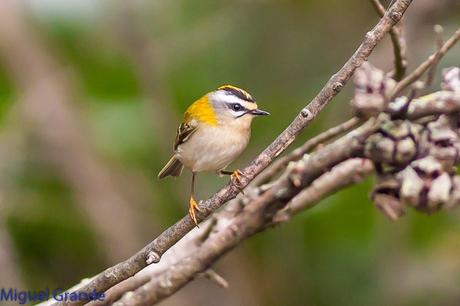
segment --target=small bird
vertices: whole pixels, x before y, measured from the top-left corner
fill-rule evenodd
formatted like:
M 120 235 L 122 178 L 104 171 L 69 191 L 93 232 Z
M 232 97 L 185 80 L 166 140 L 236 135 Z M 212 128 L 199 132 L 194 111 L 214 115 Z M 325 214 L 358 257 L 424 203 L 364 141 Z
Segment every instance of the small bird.
M 259 109 L 253 97 L 243 89 L 230 85 L 224 85 L 200 98 L 188 107 L 185 113 L 184 118 L 177 131 L 173 147 L 174 155 L 158 174 L 159 180 L 170 175 L 176 177 L 181 175 L 184 166 L 192 170 L 191 193 L 189 204 L 189 214 L 194 223 L 198 225 L 195 212 L 199 210 L 195 197 L 195 177 L 197 172 L 208 171 L 215 171 L 220 175 L 230 175 L 236 183 L 240 183 L 241 170 L 231 171 L 224 170 L 233 160 L 239 156 L 246 147 L 250 139 L 252 118 L 256 116 L 270 115 L 269 113 Z

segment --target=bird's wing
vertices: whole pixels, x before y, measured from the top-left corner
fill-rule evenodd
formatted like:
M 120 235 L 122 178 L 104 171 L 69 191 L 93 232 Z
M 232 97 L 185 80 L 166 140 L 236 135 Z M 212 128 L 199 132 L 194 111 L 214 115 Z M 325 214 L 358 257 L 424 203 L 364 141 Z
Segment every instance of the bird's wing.
M 196 120 L 192 119 L 193 120 L 189 120 L 182 123 L 177 130 L 176 136 L 174 144 L 174 150 L 177 150 L 178 146 L 186 142 L 197 129 L 198 128 L 198 124 Z
M 183 123 L 179 127 L 177 131 L 175 140 L 174 145 L 174 150 L 177 150 L 178 146 L 186 142 L 197 129 L 200 121 L 212 125 L 216 125 L 217 123 L 213 110 L 210 104 L 208 98 L 207 94 L 190 105 L 187 109 L 185 113 Z

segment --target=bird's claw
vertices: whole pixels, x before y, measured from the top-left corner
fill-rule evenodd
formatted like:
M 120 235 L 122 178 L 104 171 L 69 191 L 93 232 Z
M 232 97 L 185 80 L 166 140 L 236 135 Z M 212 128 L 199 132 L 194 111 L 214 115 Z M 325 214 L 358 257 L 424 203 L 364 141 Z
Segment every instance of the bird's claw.
M 218 172 L 221 175 L 230 175 L 231 182 L 239 188 L 244 195 L 244 193 L 242 189 L 244 187 L 241 181 L 241 178 L 242 176 L 247 177 L 241 170 L 238 169 L 234 171 L 233 172 L 229 171 L 222 170 Z
M 241 176 L 243 176 L 243 173 L 238 169 L 234 171 L 233 172 L 231 175 L 231 180 L 236 183 L 236 184 L 241 185 Z
M 196 201 L 193 197 L 193 195 L 190 199 L 189 204 L 189 215 L 190 217 L 197 227 L 199 227 L 198 224 L 198 222 L 196 216 L 196 211 L 201 211 Z
M 238 169 L 234 171 L 233 172 L 231 175 L 231 179 L 233 183 L 239 187 L 244 187 L 242 186 L 241 177 L 244 176 L 244 177 L 246 176 L 243 172 Z M 244 195 L 244 192 L 242 190 L 241 191 Z

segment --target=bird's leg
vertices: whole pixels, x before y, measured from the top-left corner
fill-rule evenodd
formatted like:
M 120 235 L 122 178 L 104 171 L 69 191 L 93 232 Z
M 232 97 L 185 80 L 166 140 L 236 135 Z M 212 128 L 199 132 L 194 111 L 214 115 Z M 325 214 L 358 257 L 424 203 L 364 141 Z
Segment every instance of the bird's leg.
M 235 183 L 240 186 L 242 185 L 241 180 L 241 176 L 245 176 L 245 174 L 241 171 L 238 169 L 234 171 L 219 170 L 219 174 L 225 175 L 229 175 L 231 176 L 231 180 Z
M 191 195 L 189 203 L 189 214 L 191 218 L 197 227 L 198 227 L 198 223 L 196 217 L 196 211 L 200 211 L 199 207 L 195 199 L 195 194 L 194 190 L 195 182 L 195 172 L 192 172 L 191 192 Z

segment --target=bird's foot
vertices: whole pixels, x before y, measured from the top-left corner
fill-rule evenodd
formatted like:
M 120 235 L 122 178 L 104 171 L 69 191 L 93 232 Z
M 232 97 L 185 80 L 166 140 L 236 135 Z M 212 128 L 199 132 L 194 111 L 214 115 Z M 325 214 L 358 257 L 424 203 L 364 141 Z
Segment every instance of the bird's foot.
M 236 184 L 240 186 L 242 185 L 241 180 L 241 176 L 246 176 L 238 169 L 234 171 L 233 171 L 230 176 L 231 176 L 231 180 Z
M 238 169 L 234 171 L 233 172 L 231 175 L 231 179 L 234 184 L 238 187 L 240 188 L 240 192 L 244 195 L 245 195 L 243 188 L 243 185 L 241 181 L 241 176 L 245 176 L 245 174 L 241 171 Z
M 240 188 L 242 193 L 244 194 L 243 190 L 241 189 L 244 187 L 241 181 L 241 176 L 246 177 L 246 175 L 240 170 L 238 169 L 234 171 L 229 171 L 223 170 L 219 171 L 219 174 L 224 175 L 230 175 L 232 183 L 234 184 L 239 188 Z
M 198 222 L 196 216 L 196 211 L 201 211 L 196 201 L 193 196 L 190 197 L 189 206 L 189 215 L 190 217 L 197 227 L 199 227 L 198 224 Z

